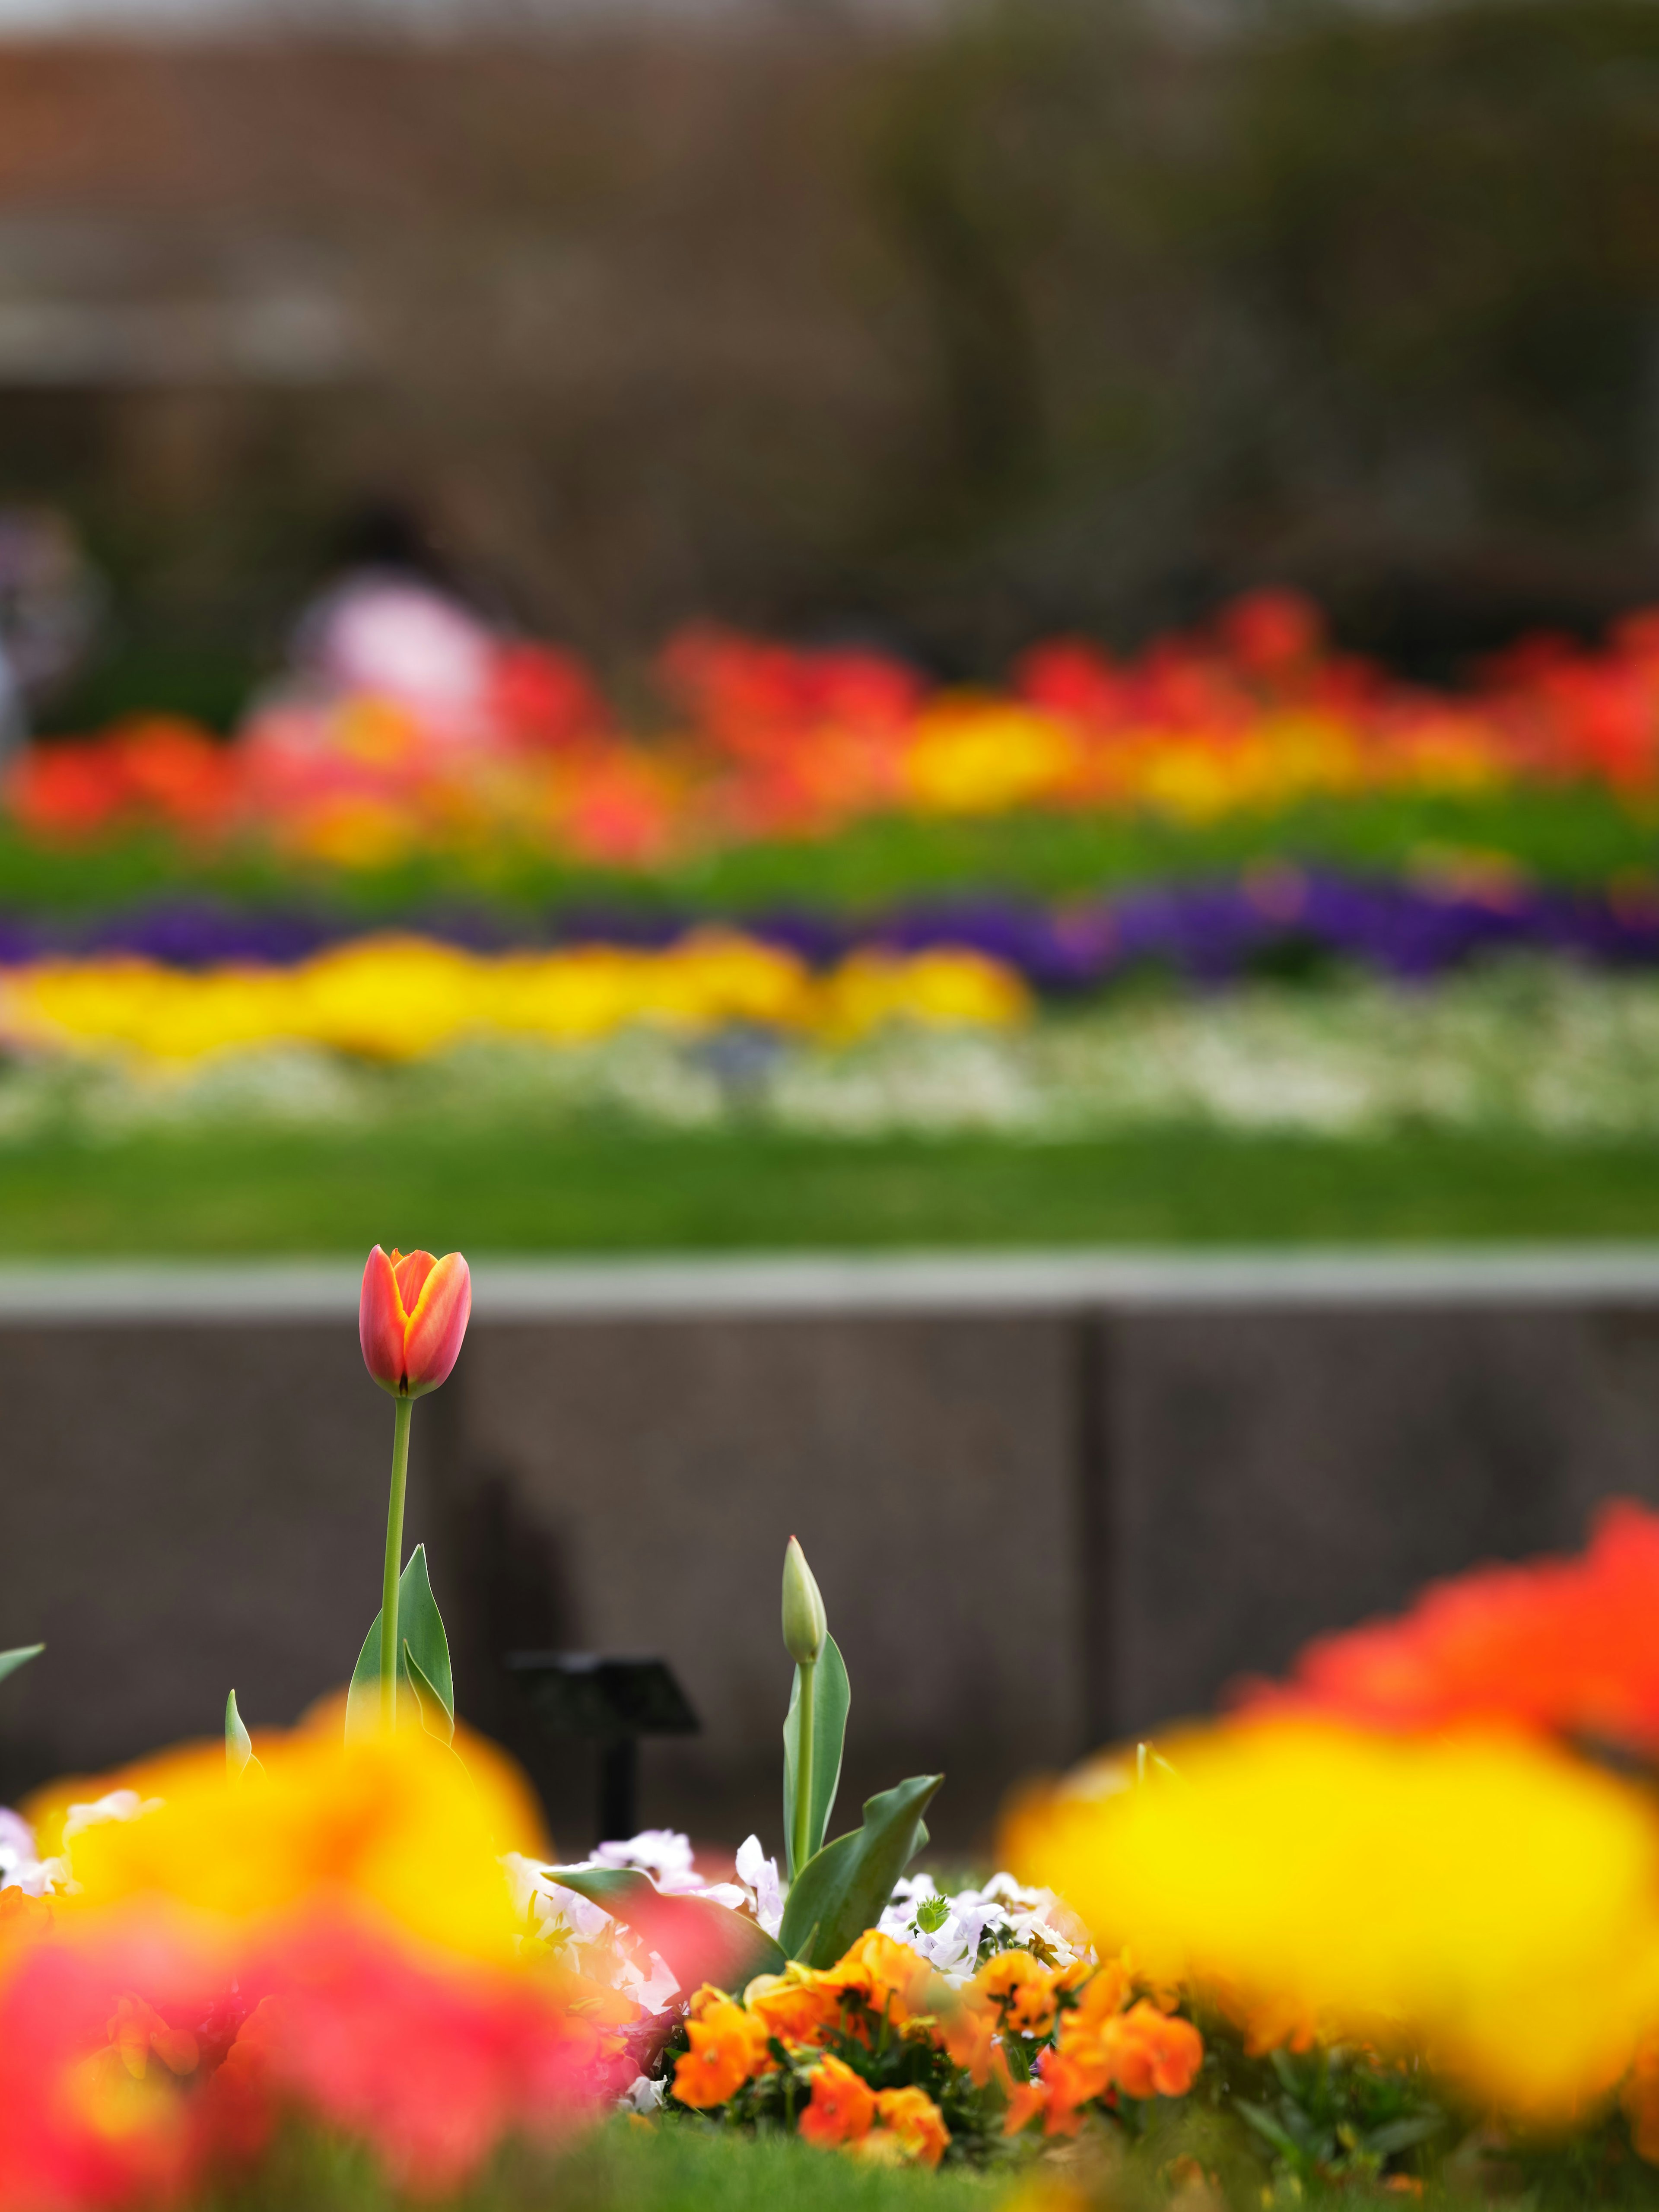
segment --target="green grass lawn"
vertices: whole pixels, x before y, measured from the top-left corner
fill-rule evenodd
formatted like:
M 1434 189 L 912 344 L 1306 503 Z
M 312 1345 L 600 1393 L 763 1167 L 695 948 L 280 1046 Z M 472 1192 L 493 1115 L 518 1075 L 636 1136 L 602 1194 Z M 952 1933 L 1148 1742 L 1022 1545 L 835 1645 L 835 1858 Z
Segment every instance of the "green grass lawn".
M 933 2173 L 875 2166 L 814 2148 L 792 2137 L 762 2140 L 694 2124 L 645 2128 L 619 2118 L 579 2138 L 563 2155 L 544 2156 L 509 2149 L 488 2172 L 461 2191 L 414 2201 L 457 2212 L 991 2212 L 1010 2193 L 1011 2172 L 988 2175 L 957 2167 Z M 381 2180 L 366 2153 L 308 2132 L 295 2131 L 279 2143 L 251 2178 L 197 2205 L 198 2212 L 400 2212 L 412 2200 Z
M 714 2124 L 658 2124 L 647 2127 L 619 2118 L 578 2137 L 561 2155 L 510 2149 L 461 2191 L 413 2199 L 382 2181 L 365 2152 L 313 2134 L 293 2130 L 250 2177 L 191 2205 L 187 2212 L 408 2212 L 413 2204 L 434 2212 L 1166 2212 L 1173 2203 L 1200 2212 L 1289 2212 L 1304 2203 L 1370 2212 L 1414 2202 L 1425 2212 L 1651 2212 L 1659 2193 L 1656 2170 L 1629 2157 L 1609 2167 L 1601 2138 L 1486 2175 L 1477 2170 L 1431 2172 L 1424 2194 L 1413 2198 L 1353 2176 L 1311 2185 L 1267 2182 L 1258 2148 L 1208 2124 L 1161 2124 L 1137 2152 L 1102 2160 L 1097 2145 L 1076 2160 L 1064 2142 L 1049 2147 L 1059 2159 L 1026 2156 L 981 2171 L 949 2163 L 934 2172 L 866 2163 L 787 2137 L 750 2137 Z M 1168 2160 L 1182 2151 L 1200 2153 L 1211 2182 L 1184 2186 Z
M 567 1126 L 546 1132 L 495 1128 L 465 1139 L 431 1127 L 336 1134 L 147 1133 L 103 1145 L 57 1139 L 0 1152 L 0 1251 L 13 1256 L 356 1253 L 376 1240 L 490 1253 L 1128 1244 L 1269 1244 L 1659 1238 L 1659 1146 L 1571 1146 L 1432 1133 L 1361 1144 L 1177 1129 L 1040 1148 L 989 1139 L 832 1140 L 758 1133 L 652 1134 Z

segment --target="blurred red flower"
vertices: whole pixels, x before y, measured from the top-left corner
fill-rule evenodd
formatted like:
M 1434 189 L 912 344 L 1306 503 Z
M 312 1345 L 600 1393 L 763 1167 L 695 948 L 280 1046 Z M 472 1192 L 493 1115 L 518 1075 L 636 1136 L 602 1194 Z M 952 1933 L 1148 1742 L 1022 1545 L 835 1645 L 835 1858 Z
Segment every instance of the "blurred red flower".
M 1649 1754 L 1659 1754 L 1659 1515 L 1628 1500 L 1604 1506 L 1583 1556 L 1484 1567 L 1427 1589 L 1407 1614 L 1315 1641 L 1304 1650 L 1285 1684 L 1246 1684 L 1240 1700 L 1247 1708 L 1318 1712 L 1382 1729 L 1420 1729 L 1471 1720 L 1506 1722 Z

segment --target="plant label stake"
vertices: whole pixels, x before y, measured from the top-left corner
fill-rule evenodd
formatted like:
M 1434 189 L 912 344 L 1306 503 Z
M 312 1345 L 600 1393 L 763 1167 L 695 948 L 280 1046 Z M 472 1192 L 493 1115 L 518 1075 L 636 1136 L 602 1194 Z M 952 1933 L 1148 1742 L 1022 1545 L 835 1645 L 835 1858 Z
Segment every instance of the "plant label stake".
M 599 1749 L 598 1842 L 624 1841 L 638 1832 L 638 1747 L 641 1737 L 699 1733 L 701 1724 L 666 1662 L 656 1656 L 605 1656 L 582 1653 L 525 1652 L 507 1655 L 504 1664 L 519 1680 L 545 1733 L 553 1737 L 574 1737 L 595 1742 Z

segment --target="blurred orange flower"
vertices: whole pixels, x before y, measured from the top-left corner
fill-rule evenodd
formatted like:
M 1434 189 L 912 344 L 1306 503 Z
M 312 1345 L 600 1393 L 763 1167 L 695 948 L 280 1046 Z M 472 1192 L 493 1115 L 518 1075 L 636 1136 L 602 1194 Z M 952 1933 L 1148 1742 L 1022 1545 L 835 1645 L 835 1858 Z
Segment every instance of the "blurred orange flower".
M 1203 2039 L 1191 2022 L 1177 2015 L 1167 2014 L 1144 1999 L 1125 2012 L 1104 2021 L 1096 2043 L 1114 2083 L 1127 2095 L 1138 2098 L 1185 2095 L 1195 2080 L 1203 2059 Z
M 994 2047 L 1001 2017 L 987 1998 L 971 1988 L 955 2003 L 941 2008 L 935 2034 L 954 2064 L 968 2072 L 975 2087 L 983 2087 L 990 2078 L 995 2055 Z
M 884 2014 L 897 2024 L 928 2008 L 928 1995 L 933 1978 L 932 1967 L 915 1949 L 873 1929 L 860 1936 L 836 1966 L 824 1972 L 824 1987 L 860 1996 L 876 2014 Z
M 1083 2124 L 1083 2107 L 1103 2094 L 1109 2085 L 1109 2069 L 1099 2056 L 1083 2057 L 1052 2046 L 1040 2053 L 1032 2080 L 1015 2085 L 1011 2091 L 1004 2131 L 1010 2136 L 1022 2131 L 1037 2115 L 1042 2115 L 1045 2135 L 1074 2136 Z
M 923 2089 L 912 2086 L 875 2093 L 876 2129 L 896 2138 L 906 2160 L 931 2167 L 937 2166 L 950 2142 L 950 2132 L 938 2107 Z
M 1046 2034 L 1053 2024 L 1057 2006 L 1054 1975 L 1027 1952 L 1016 1948 L 997 1954 L 978 1969 L 973 1988 L 997 2008 L 1008 2026 L 1020 2033 L 1034 2037 Z
M 820 2148 L 835 2148 L 859 2141 L 868 2133 L 875 2119 L 876 2095 L 860 2076 L 834 2055 L 825 2055 L 813 2072 L 811 2100 L 799 2118 L 799 2131 L 804 2139 Z
M 776 2066 L 767 2048 L 766 2026 L 729 1996 L 702 2003 L 696 2017 L 688 2017 L 687 2033 L 690 2048 L 675 2062 L 674 2095 L 682 2103 L 699 2110 L 726 2103 L 747 2081 Z
M 1107 2022 L 1123 2009 L 1130 1993 L 1130 1977 L 1121 1960 L 1107 1960 L 1090 1975 L 1081 1986 L 1076 2004 L 1063 2015 L 1058 2039 L 1061 2048 L 1079 2048 L 1090 2038 L 1097 2037 Z
M 826 2029 L 839 2026 L 842 2016 L 842 1988 L 832 1977 L 793 1964 L 781 1975 L 757 1976 L 744 1991 L 744 2003 L 748 2011 L 762 2023 L 767 2033 L 787 2045 L 811 2044 Z

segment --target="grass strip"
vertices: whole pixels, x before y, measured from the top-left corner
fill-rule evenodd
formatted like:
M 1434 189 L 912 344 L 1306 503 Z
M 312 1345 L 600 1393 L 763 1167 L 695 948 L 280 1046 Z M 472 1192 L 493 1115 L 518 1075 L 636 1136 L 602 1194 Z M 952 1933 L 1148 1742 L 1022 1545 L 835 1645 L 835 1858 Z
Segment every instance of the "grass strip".
M 195 854 L 161 836 L 138 834 L 87 846 L 40 844 L 0 818 L 0 912 L 66 917 L 116 910 L 170 897 L 205 897 L 256 906 L 316 908 L 361 927 L 442 908 L 489 908 L 526 923 L 561 908 L 727 914 L 800 908 L 857 915 L 899 905 L 1001 896 L 1047 902 L 1101 894 L 1145 883 L 1228 875 L 1282 860 L 1387 876 L 1479 856 L 1504 855 L 1536 880 L 1597 890 L 1617 877 L 1651 872 L 1659 856 L 1655 820 L 1598 785 L 1558 787 L 1523 786 L 1467 796 L 1389 792 L 1307 801 L 1282 811 L 1236 810 L 1211 821 L 1183 823 L 1147 814 L 1030 809 L 989 816 L 875 815 L 824 836 L 752 842 L 629 871 L 554 858 L 505 843 L 466 854 L 425 852 L 382 867 L 344 871 L 285 860 L 257 848 Z
M 275 1135 L 251 1132 L 144 1133 L 104 1145 L 55 1137 L 0 1153 L 0 1251 L 12 1257 L 359 1253 L 375 1240 L 483 1253 L 582 1254 L 927 1247 L 1373 1243 L 1659 1238 L 1659 1148 L 1650 1144 L 1572 1145 L 1426 1131 L 1364 1143 L 1172 1128 L 1079 1143 L 1024 1146 L 989 1139 L 829 1140 L 742 1130 L 687 1135 L 569 1127 L 492 1129 L 462 1137 L 438 1128 Z

